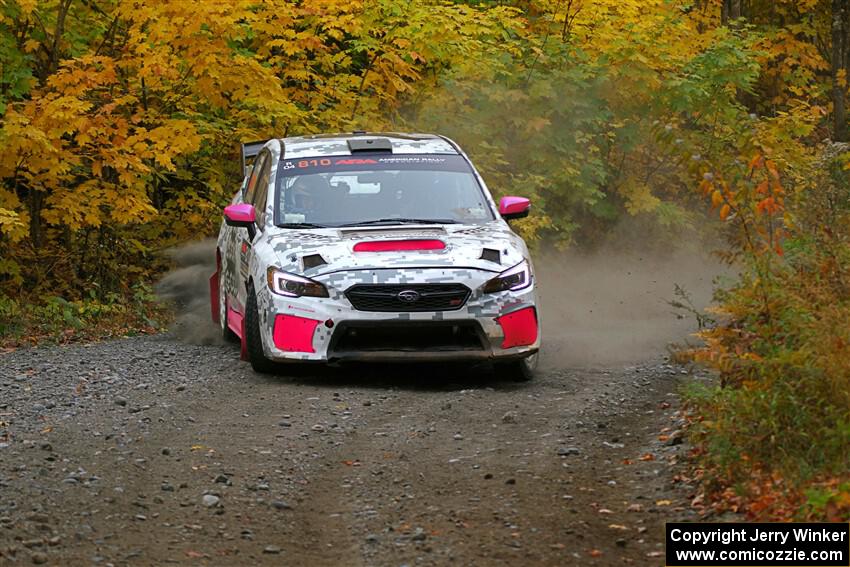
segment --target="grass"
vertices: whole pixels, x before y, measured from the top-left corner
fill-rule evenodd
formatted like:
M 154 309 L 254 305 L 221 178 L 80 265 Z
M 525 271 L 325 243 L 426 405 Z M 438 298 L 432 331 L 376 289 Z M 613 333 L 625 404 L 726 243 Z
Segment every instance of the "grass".
M 108 294 L 102 299 L 93 294 L 83 299 L 69 301 L 59 296 L 51 296 L 39 302 L 31 301 L 27 298 L 16 298 L 0 295 L 0 348 L 9 349 L 40 344 L 62 344 L 72 342 L 88 342 L 123 336 L 158 333 L 165 329 L 173 318 L 169 308 L 157 300 L 150 287 L 144 284 L 138 284 L 126 295 Z

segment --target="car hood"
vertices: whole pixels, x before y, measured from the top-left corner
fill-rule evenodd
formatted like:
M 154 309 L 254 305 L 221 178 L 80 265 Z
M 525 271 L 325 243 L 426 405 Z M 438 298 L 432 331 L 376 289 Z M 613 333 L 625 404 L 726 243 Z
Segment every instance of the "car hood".
M 430 268 L 448 267 L 477 269 L 497 273 L 516 265 L 528 255 L 524 242 L 504 222 L 494 221 L 486 224 L 470 225 L 412 225 L 303 230 L 278 228 L 268 231 L 264 237 L 265 243 L 272 249 L 280 267 L 285 271 L 315 277 L 341 271 L 381 269 Z M 442 249 L 428 250 L 354 251 L 355 245 L 366 242 L 400 241 L 405 240 L 440 240 L 446 247 Z

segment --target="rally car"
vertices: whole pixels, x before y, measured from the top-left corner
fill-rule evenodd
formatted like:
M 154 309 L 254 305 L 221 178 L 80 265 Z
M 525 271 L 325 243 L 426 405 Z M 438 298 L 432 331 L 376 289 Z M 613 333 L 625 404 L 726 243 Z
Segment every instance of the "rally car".
M 210 279 L 212 316 L 226 338 L 241 341 L 242 355 L 259 372 L 275 372 L 281 362 L 350 362 L 491 361 L 497 370 L 521 381 L 532 377 L 540 346 L 540 328 L 534 272 L 527 247 L 506 221 L 528 216 L 531 202 L 523 197 L 503 197 L 497 205 L 470 160 L 452 140 L 437 135 L 357 132 L 267 140 L 242 145 L 245 182 L 225 210 L 216 250 L 216 271 Z

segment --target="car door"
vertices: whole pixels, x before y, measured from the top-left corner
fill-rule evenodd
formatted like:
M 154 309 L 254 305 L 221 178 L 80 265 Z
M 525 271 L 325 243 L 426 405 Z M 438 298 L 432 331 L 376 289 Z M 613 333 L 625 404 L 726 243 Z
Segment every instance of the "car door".
M 253 244 L 259 237 L 264 227 L 265 213 L 265 201 L 268 191 L 271 163 L 271 158 L 269 150 L 262 150 L 255 160 L 253 170 L 244 194 L 243 202 L 254 205 L 256 214 L 255 234 L 253 239 L 249 236 L 249 231 L 244 228 L 237 228 L 238 233 L 235 241 L 236 247 L 233 256 L 236 260 L 237 270 L 236 269 L 237 279 L 235 304 L 239 306 L 238 311 L 243 314 L 247 299 L 247 292 L 246 283 L 250 276 L 249 269 Z

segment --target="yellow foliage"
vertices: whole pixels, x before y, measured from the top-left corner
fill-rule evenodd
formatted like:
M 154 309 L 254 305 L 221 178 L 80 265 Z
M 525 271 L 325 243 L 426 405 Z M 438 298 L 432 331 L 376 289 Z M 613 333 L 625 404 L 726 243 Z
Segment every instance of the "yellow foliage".
M 657 208 L 660 203 L 660 199 L 652 194 L 652 190 L 648 185 L 631 180 L 619 188 L 619 192 L 625 199 L 625 207 L 628 213 L 634 215 L 647 212 L 651 212 Z
M 25 236 L 26 232 L 24 223 L 21 220 L 19 214 L 11 210 L 3 208 L 0 208 L 0 234 L 6 235 L 12 242 L 16 242 L 20 240 Z
M 438 0 L 405 4 L 383 0 L 257 3 L 253 0 L 225 2 L 191 2 L 118 0 L 96 4 L 43 0 L 22 0 L 0 6 L 1 31 L 17 39 L 22 61 L 33 69 L 27 93 L 0 105 L 6 111 L 0 126 L 0 212 L 0 240 L 4 245 L 19 243 L 29 234 L 29 245 L 8 250 L 24 267 L 24 275 L 36 279 L 41 265 L 72 264 L 66 273 L 79 277 L 79 289 L 92 277 L 106 289 L 126 282 L 103 283 L 106 250 L 115 266 L 126 264 L 152 248 L 215 230 L 218 206 L 228 201 L 240 182 L 235 149 L 244 140 L 363 127 L 377 130 L 388 127 L 405 99 L 434 86 L 440 70 L 482 58 L 497 37 L 519 22 L 516 9 L 504 7 L 476 8 Z M 64 30 L 56 27 L 64 17 Z

